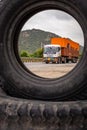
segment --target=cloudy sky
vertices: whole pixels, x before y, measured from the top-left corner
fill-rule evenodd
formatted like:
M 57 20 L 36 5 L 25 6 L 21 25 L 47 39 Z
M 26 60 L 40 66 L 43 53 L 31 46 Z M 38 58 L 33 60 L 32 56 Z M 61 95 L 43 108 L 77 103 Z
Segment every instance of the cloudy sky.
M 40 29 L 42 30 L 51 32 L 56 34 L 62 37 L 69 38 L 73 40 L 74 41 L 75 41 L 84 46 L 84 39 L 82 30 L 80 26 L 76 20 L 70 15 L 62 11 L 54 10 L 45 10 L 47 11 L 43 11 L 39 13 L 38 13 L 30 18 L 25 24 L 22 29 L 22 30 L 35 29 Z

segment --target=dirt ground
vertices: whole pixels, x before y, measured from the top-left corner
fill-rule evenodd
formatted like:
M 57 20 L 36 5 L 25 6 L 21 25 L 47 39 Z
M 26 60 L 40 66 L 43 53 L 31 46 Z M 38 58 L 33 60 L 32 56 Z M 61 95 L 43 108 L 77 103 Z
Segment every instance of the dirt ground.
M 28 63 L 24 63 L 27 68 L 32 72 L 37 75 L 41 77 L 50 78 L 57 78 L 61 77 L 65 75 L 73 69 L 76 65 L 75 63 L 61 64 L 50 64 L 52 63 L 48 64 L 47 64 L 39 62 L 38 63 L 32 62 L 30 63 L 26 62 Z

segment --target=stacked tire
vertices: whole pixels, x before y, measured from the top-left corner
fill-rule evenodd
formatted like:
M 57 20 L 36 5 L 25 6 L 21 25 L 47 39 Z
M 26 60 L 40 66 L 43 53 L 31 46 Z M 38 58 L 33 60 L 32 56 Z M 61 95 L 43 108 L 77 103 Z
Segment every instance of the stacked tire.
M 86 0 L 82 1 L 82 0 L 51 0 L 32 0 L 34 1 L 28 0 L 23 0 L 25 1 L 19 0 L 1 0 L 0 3 L 0 73 L 2 85 L 2 89 L 5 91 L 8 96 L 3 96 L 2 102 L 5 98 L 7 100 L 8 98 L 9 103 L 11 102 L 16 103 L 14 102 L 18 100 L 19 104 L 22 102 L 25 104 L 27 100 L 21 100 L 23 99 L 27 99 L 29 100 L 30 108 L 32 107 L 32 100 L 36 100 L 35 105 L 36 104 L 32 110 L 34 113 L 36 117 L 41 119 L 42 117 L 40 118 L 38 105 L 36 102 L 40 103 L 41 105 L 42 106 L 40 110 L 44 110 L 44 103 L 47 107 L 47 109 L 45 109 L 46 119 L 53 117 L 58 118 L 53 115 L 55 115 L 57 108 L 55 104 L 53 102 L 63 101 L 67 101 L 86 100 L 87 98 L 87 45 L 87 7 Z M 80 61 L 74 69 L 65 76 L 58 78 L 52 79 L 44 78 L 37 76 L 30 71 L 26 69 L 26 68 L 22 63 L 19 56 L 18 51 L 18 40 L 20 32 L 21 29 L 26 21 L 34 15 L 39 12 L 45 10 L 47 10 L 50 9 L 62 10 L 72 15 L 78 21 L 82 28 L 84 35 L 84 51 L 82 57 Z M 21 114 L 26 114 L 25 109 L 26 109 L 26 105 L 24 105 L 22 110 L 20 110 Z M 8 110 L 5 102 L 3 103 L 5 104 L 0 106 L 1 111 L 2 107 L 7 109 Z M 66 111 L 64 111 L 63 115 L 64 117 L 68 116 Z M 49 123 L 46 126 L 46 122 L 45 122 L 43 130 L 47 129 L 47 127 L 45 128 Z M 14 111 L 18 108 L 14 106 L 12 109 L 14 108 Z M 58 106 L 60 109 L 61 104 L 59 102 Z M 49 100 L 50 101 L 52 102 L 51 106 L 50 108 L 50 104 Z M 35 128 L 37 130 L 38 128 L 37 124 Z M 55 112 L 51 109 L 54 109 L 55 107 Z M 81 112 L 82 115 L 85 112 Z M 53 129 L 51 126 L 50 130 Z M 34 116 L 32 113 L 31 111 L 32 116 Z M 37 120 L 33 120 L 35 121 L 34 124 Z M 37 113 L 37 109 L 38 107 L 38 111 Z M 73 102 L 72 105 L 74 105 Z M 75 104 L 76 106 L 76 101 Z M 24 115 L 23 116 L 24 119 Z

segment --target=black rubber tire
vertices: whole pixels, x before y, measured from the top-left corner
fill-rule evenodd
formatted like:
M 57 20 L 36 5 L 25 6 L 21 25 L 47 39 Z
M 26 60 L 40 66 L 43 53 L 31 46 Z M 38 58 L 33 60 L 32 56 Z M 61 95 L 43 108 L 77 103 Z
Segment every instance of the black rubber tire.
M 48 130 L 46 129 L 53 130 L 65 130 L 63 129 L 72 130 L 86 130 L 87 128 L 87 103 L 86 101 L 70 102 L 54 102 L 56 103 L 50 102 L 36 101 L 30 100 L 26 100 L 14 98 L 10 97 L 5 94 L 1 88 L 3 87 L 3 81 L 1 77 L 0 78 L 0 123 L 0 130 L 38 130 Z
M 80 93 L 85 91 L 86 90 L 87 90 L 87 43 L 87 7 L 86 0 L 82 1 L 82 0 L 43 0 L 45 1 L 37 0 L 32 0 L 34 1 L 28 0 L 5 0 L 3 5 L 0 10 L 0 61 L 0 73 L 2 77 L 4 82 L 4 86 L 3 88 L 9 95 L 17 97 L 34 99 L 47 100 L 55 101 L 56 100 L 70 100 L 75 99 L 75 100 L 80 99 L 84 99 L 86 98 L 85 94 L 82 98 Z M 84 34 L 85 43 L 84 52 L 81 60 L 77 66 L 69 73 L 65 76 L 57 79 L 52 79 L 42 78 L 33 74 L 30 70 L 29 72 L 22 63 L 18 55 L 17 44 L 20 31 L 23 25 L 27 20 L 27 19 L 31 17 L 36 13 L 43 10 L 47 10 L 45 9 L 58 9 L 63 10 L 75 17 L 80 24 L 83 30 Z
M 87 102 L 85 101 L 81 102 L 54 102 L 56 103 L 50 102 L 45 102 L 24 100 L 3 96 L 5 97 L 0 97 L 0 130 L 38 130 L 66 130 L 87 130 Z

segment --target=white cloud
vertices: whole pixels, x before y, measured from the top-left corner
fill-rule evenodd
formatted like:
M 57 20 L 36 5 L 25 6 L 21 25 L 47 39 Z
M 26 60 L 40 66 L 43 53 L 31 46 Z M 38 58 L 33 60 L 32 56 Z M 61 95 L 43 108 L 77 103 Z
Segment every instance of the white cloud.
M 36 29 L 40 29 L 46 31 L 48 31 L 54 33 L 63 37 L 67 37 L 70 38 L 75 41 L 82 45 L 84 45 L 84 39 L 82 30 L 80 26 L 76 20 L 70 15 L 62 11 L 54 10 L 45 10 L 47 11 L 43 11 L 39 13 L 38 13 L 29 19 L 25 24 L 22 29 L 22 30 L 26 30 L 35 28 Z

